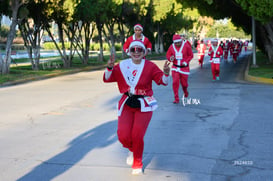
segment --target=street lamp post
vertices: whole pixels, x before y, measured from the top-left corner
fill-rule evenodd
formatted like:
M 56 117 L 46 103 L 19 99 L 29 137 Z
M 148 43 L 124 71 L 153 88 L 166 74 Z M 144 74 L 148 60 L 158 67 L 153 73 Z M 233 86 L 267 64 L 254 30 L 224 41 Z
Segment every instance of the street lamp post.
M 252 67 L 258 67 L 256 63 L 256 37 L 255 24 L 255 20 L 253 16 L 252 17 L 252 42 L 253 56 L 253 62 Z

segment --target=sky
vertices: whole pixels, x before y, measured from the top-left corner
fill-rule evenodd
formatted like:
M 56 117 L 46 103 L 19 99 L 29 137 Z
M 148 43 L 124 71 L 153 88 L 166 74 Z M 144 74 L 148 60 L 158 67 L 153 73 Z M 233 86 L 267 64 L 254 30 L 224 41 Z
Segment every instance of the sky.
M 9 18 L 7 16 L 3 16 L 1 20 L 1 24 L 4 25 L 5 25 L 9 26 L 11 22 Z

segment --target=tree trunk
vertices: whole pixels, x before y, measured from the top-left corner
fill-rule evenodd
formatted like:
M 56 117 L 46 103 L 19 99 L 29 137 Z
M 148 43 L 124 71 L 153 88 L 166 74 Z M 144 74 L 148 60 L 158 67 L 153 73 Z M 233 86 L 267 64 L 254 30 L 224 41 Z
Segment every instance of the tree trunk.
M 40 55 L 40 49 L 41 48 L 37 47 L 33 49 L 34 55 L 34 61 L 33 70 L 39 70 Z
M 58 27 L 59 41 L 61 44 L 62 55 L 62 59 L 64 64 L 64 68 L 68 68 L 71 67 L 71 60 L 70 60 L 68 55 L 67 55 L 65 46 L 64 42 L 63 33 L 63 24 L 61 23 L 57 23 Z
M 125 58 L 126 56 L 126 54 L 123 49 L 123 46 L 125 42 L 125 35 L 124 28 L 122 23 L 118 23 L 118 28 L 121 39 L 121 46 L 122 54 L 122 58 Z
M 267 36 L 268 40 L 266 45 L 265 43 L 265 51 L 267 52 L 268 60 L 269 58 L 269 63 L 273 63 L 273 21 L 271 21 L 271 22 L 265 25 L 265 29 L 267 33 Z
M 100 22 L 98 20 L 97 22 L 96 25 L 97 23 L 97 28 L 99 36 L 100 48 L 100 52 L 98 56 L 98 61 L 101 62 L 103 61 L 103 48 L 102 33 L 102 26 Z
M 273 63 L 273 21 L 272 21 L 268 23 L 263 25 L 263 24 L 258 23 L 256 27 L 257 27 L 257 34 L 258 38 L 257 44 L 263 52 L 267 55 L 269 63 Z
M 163 39 L 164 41 L 163 35 L 160 35 L 160 39 L 159 50 L 160 53 L 164 53 L 165 49 L 164 51 L 164 44 Z
M 0 64 L 1 64 L 1 69 L 0 67 L 1 74 L 8 74 L 10 70 L 11 56 L 11 49 L 12 43 L 14 39 L 16 31 L 17 20 L 18 10 L 19 8 L 22 4 L 17 0 L 15 1 L 13 1 L 12 8 L 12 22 L 10 26 L 10 30 L 7 39 L 6 48 L 4 58 Z
M 69 67 L 69 66 L 66 60 L 67 59 L 66 55 L 63 54 L 55 39 L 50 30 L 50 28 L 46 27 L 46 30 L 48 34 L 51 38 L 53 41 L 53 42 L 59 53 L 62 58 L 62 60 L 64 65 L 62 65 L 66 68 L 67 67 Z
M 110 26 L 107 26 L 109 34 L 110 34 L 110 38 L 111 46 L 110 51 L 112 56 L 116 57 L 116 51 L 115 44 L 114 29 L 114 23 L 110 24 L 108 25 Z

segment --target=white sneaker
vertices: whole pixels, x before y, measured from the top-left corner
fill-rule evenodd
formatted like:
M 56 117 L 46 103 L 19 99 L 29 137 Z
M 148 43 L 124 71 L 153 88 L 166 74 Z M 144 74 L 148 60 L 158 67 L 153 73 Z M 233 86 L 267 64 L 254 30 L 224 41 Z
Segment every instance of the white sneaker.
M 133 165 L 133 152 L 129 151 L 126 161 L 127 165 L 131 165 L 129 166 Z
M 138 168 L 136 169 L 132 169 L 132 175 L 142 175 L 143 173 L 142 168 Z

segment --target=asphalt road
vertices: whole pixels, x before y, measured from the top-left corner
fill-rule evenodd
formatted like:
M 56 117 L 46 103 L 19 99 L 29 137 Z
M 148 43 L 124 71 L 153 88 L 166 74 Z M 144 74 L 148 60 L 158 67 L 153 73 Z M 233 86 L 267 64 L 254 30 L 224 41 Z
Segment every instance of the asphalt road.
M 123 181 L 131 180 L 182 181 L 220 181 L 229 180 L 262 181 L 273 180 L 273 134 L 272 130 L 273 126 L 272 96 L 273 86 L 247 82 L 243 80 L 243 76 L 247 61 L 243 55 L 237 64 L 222 62 L 220 81 L 213 82 L 207 57 L 203 70 L 198 66 L 196 56 L 191 63 L 191 74 L 189 80 L 189 99 L 177 105 L 173 104 L 173 96 L 171 82 L 167 87 L 154 85 L 155 96 L 159 103 L 159 108 L 155 111 L 145 137 L 144 164 L 144 176 L 132 176 L 130 167 L 125 164 L 127 152 L 117 140 L 116 131 L 117 123 L 116 104 L 120 96 L 116 84 L 106 84 L 102 82 L 103 71 L 84 72 L 13 86 L 0 88 L 0 181 L 47 181 L 51 180 L 60 181 L 102 181 L 106 180 Z M 164 61 L 155 61 L 162 68 Z

